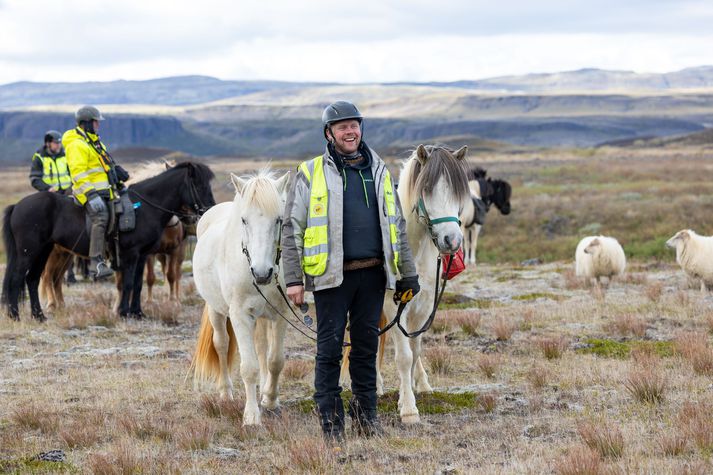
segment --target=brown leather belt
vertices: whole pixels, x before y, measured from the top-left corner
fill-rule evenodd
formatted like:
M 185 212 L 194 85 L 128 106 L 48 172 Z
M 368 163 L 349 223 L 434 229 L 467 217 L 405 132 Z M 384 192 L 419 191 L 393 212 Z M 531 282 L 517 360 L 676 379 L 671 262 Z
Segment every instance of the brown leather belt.
M 379 266 L 383 265 L 383 259 L 379 258 L 367 258 L 365 259 L 361 259 L 346 261 L 344 263 L 344 271 L 349 271 L 367 268 Z

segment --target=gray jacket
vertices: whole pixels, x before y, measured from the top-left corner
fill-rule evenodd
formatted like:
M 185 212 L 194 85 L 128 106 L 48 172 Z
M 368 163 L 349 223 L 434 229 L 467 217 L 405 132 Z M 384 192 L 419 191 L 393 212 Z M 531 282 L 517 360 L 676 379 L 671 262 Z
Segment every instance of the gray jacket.
M 327 148 L 324 154 L 324 171 L 328 192 L 328 235 L 329 256 L 325 274 L 318 276 L 304 276 L 301 264 L 304 231 L 306 227 L 310 195 L 310 185 L 305 175 L 298 169 L 293 181 L 286 204 L 281 244 L 284 278 L 287 285 L 304 282 L 307 291 L 315 291 L 337 287 L 343 282 L 343 251 L 342 244 L 343 222 L 343 187 L 342 176 Z M 386 166 L 382 159 L 370 148 L 372 158 L 372 170 L 378 202 L 381 210 L 380 217 L 383 250 L 385 259 L 384 266 L 387 278 L 387 288 L 393 289 L 398 278 L 391 265 L 393 255 L 390 242 L 389 224 L 384 197 L 384 176 Z M 396 203 L 397 226 L 399 234 L 400 252 L 398 273 L 403 277 L 409 277 L 417 275 L 406 232 L 406 227 L 397 193 L 393 190 Z

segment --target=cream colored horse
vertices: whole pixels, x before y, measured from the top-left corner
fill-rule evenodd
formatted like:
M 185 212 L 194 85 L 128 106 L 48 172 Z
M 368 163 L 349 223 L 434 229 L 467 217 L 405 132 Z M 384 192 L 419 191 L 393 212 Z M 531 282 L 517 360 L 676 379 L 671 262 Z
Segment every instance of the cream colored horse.
M 284 364 L 284 341 L 286 322 L 275 314 L 253 285 L 259 285 L 266 297 L 283 315 L 287 314 L 287 307 L 272 282 L 277 271 L 276 256 L 289 173 L 276 180 L 265 171 L 246 180 L 230 174 L 237 192 L 233 202 L 217 204 L 203 216 L 198 224 L 198 239 L 193 258 L 193 269 L 196 288 L 206 302 L 193 363 L 194 379 L 197 385 L 209 381 L 217 383 L 221 398 L 233 399 L 233 387 L 230 375 L 237 347 L 240 353 L 240 372 L 245 386 L 246 402 L 243 419 L 243 425 L 259 425 L 261 421 L 260 409 L 257 402 L 257 387 L 259 378 L 263 408 L 272 410 L 278 407 L 278 380 Z

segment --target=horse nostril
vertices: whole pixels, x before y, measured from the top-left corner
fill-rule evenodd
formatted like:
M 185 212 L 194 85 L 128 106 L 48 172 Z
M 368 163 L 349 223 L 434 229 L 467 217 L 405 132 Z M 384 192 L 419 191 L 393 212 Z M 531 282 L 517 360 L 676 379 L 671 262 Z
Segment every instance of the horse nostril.
M 451 247 L 451 240 L 449 235 L 446 235 L 444 238 L 444 240 L 447 246 Z
M 273 271 L 273 270 L 274 269 L 270 268 L 266 278 L 268 280 L 272 277 Z

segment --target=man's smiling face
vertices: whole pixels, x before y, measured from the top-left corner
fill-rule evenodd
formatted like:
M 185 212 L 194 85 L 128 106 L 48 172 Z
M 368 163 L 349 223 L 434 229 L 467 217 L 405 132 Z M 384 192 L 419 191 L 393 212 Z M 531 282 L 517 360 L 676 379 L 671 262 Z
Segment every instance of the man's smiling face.
M 337 122 L 331 125 L 327 132 L 333 139 L 333 143 L 338 152 L 345 155 L 352 154 L 357 151 L 361 140 L 361 129 L 359 121 L 352 119 Z

